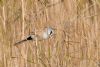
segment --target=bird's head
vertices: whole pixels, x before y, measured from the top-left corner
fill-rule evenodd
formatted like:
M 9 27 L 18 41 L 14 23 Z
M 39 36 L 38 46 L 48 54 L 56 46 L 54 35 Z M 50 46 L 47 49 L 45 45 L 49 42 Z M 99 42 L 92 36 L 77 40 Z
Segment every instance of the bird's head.
M 46 39 L 50 37 L 54 34 L 54 29 L 50 27 L 46 27 L 44 31 L 43 32 L 43 38 Z

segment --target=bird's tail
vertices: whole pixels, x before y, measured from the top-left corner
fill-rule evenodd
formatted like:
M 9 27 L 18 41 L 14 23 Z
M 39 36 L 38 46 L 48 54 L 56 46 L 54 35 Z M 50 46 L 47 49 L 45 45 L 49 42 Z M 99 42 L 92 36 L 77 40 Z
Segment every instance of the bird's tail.
M 22 39 L 24 40 L 19 41 L 14 44 L 15 46 L 28 40 L 26 39 Z

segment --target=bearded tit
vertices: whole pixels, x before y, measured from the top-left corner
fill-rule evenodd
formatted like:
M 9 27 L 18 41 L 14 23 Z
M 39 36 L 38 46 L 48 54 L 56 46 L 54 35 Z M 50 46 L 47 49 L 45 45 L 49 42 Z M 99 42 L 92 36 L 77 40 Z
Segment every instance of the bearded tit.
M 16 45 L 23 42 L 28 41 L 32 41 L 30 40 L 36 41 L 36 39 L 40 41 L 41 40 L 45 40 L 51 37 L 54 33 L 54 29 L 50 27 L 46 27 L 45 29 L 44 27 L 44 30 L 38 34 L 32 34 L 27 37 L 27 38 L 20 41 L 14 44 Z

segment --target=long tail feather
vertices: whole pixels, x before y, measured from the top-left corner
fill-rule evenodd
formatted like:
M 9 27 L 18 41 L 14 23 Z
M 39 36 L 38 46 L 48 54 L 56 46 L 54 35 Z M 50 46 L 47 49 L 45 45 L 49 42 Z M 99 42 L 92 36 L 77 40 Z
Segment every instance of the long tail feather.
M 19 41 L 14 44 L 15 45 L 17 45 L 26 41 L 28 40 L 26 39 Z

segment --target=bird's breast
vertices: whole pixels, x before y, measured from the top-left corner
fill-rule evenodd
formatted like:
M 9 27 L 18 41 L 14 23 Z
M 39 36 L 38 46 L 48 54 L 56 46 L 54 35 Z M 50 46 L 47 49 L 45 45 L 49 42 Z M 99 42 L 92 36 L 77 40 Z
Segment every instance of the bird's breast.
M 43 33 L 42 38 L 44 39 L 48 39 L 48 34 L 47 33 Z

